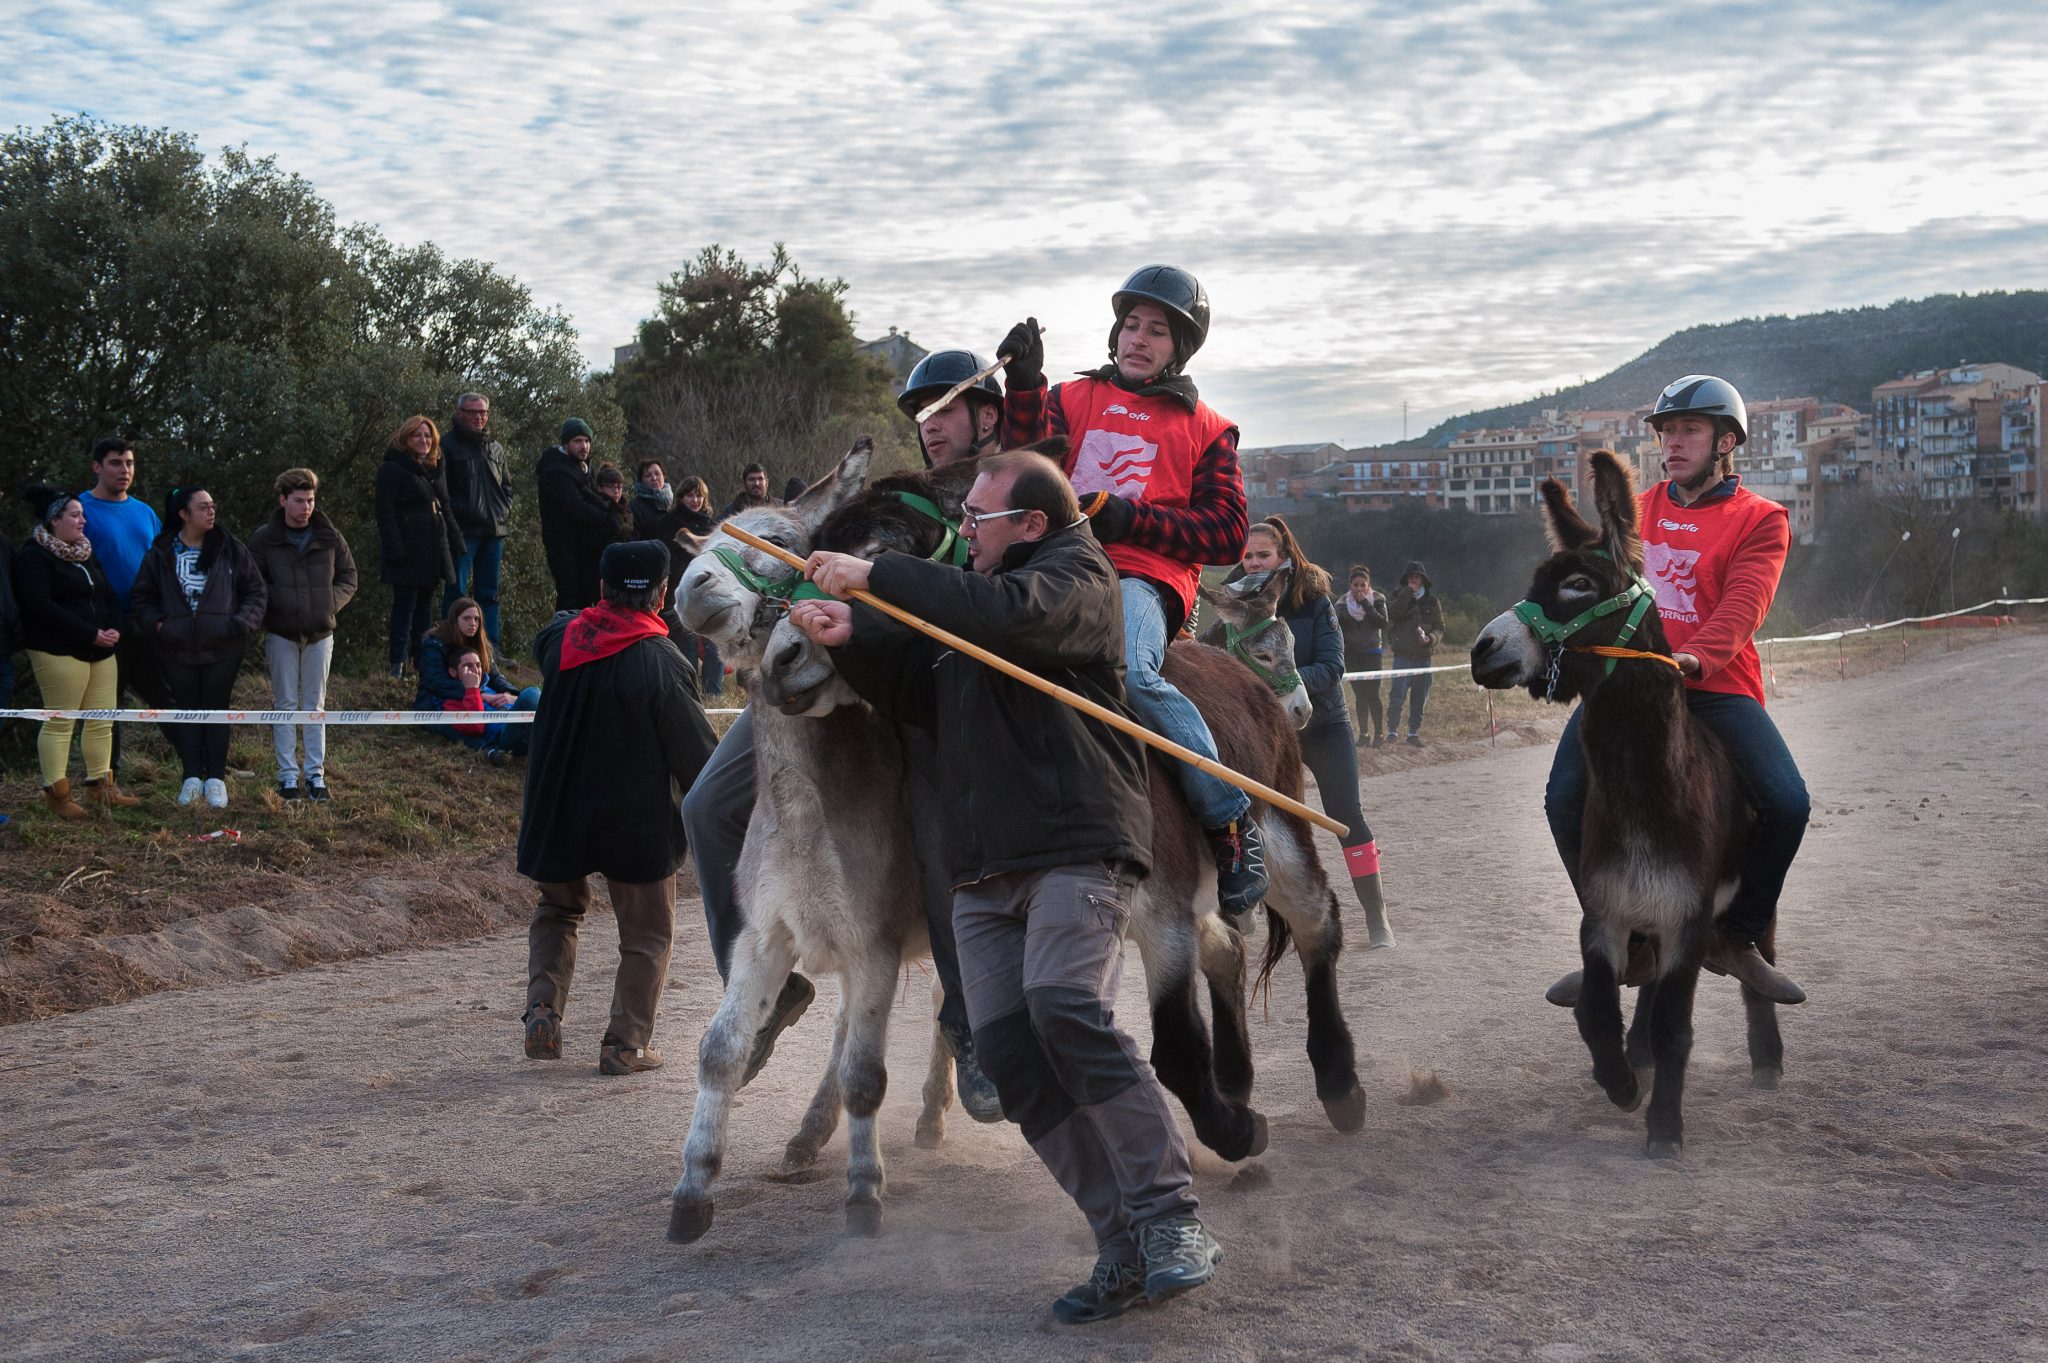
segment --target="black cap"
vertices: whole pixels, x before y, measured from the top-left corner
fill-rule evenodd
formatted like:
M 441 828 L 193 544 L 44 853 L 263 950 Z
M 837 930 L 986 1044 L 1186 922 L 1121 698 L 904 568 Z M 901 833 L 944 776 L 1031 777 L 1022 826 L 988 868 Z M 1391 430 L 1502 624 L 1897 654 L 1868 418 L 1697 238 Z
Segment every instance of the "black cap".
M 601 578 L 606 585 L 624 591 L 640 592 L 666 580 L 670 569 L 670 558 L 667 550 L 661 542 L 652 539 L 612 543 L 603 552 L 600 563 Z

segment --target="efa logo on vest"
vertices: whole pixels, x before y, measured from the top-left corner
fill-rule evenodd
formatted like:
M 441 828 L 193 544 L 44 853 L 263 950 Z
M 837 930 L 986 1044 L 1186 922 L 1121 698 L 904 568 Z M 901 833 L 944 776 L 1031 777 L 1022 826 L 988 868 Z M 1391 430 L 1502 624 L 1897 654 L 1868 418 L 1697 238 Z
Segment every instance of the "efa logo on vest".
M 1696 625 L 1700 619 L 1696 605 L 1697 588 L 1696 567 L 1700 555 L 1698 550 L 1679 550 L 1658 542 L 1645 542 L 1644 547 L 1644 572 L 1652 583 L 1657 607 L 1662 618 Z
M 1071 481 L 1076 493 L 1084 497 L 1098 491 L 1106 491 L 1119 496 L 1131 496 L 1142 492 L 1150 480 L 1158 454 L 1158 446 L 1134 434 L 1093 429 L 1086 432 L 1074 460 Z

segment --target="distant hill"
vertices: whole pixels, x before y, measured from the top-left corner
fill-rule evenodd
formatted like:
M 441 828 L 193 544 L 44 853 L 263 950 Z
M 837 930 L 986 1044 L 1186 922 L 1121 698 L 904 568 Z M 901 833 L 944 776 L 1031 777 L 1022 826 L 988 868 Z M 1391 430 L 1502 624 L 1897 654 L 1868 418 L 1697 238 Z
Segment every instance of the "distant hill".
M 1672 335 L 1648 351 L 1598 379 L 1548 395 L 1450 419 L 1427 432 L 1417 443 L 1441 447 L 1460 429 L 1520 425 L 1537 418 L 1544 409 L 1630 409 L 1649 402 L 1665 383 L 1688 373 L 1713 373 L 1732 381 L 1750 401 L 1806 396 L 1868 408 L 1872 387 L 1905 374 L 1963 363 L 2003 361 L 2048 374 L 2048 290 L 1949 295 L 1796 317 L 1777 316 L 1695 327 Z

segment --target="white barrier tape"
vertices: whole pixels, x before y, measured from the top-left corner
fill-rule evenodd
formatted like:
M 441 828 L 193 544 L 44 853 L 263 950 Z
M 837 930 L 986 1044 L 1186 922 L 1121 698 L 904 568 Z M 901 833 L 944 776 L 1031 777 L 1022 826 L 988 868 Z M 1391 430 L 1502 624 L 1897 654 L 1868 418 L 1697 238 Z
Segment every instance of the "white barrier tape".
M 1903 618 L 1872 625 L 1812 635 L 1784 637 L 1756 641 L 1760 644 L 1795 644 L 1825 642 L 1834 642 L 1850 636 L 1875 633 L 1908 625 L 1946 619 L 1971 614 L 1993 606 L 2041 605 L 2048 604 L 2048 597 L 2034 598 L 2004 598 L 1989 600 L 1943 613 Z
M 1347 681 L 1416 676 L 1450 672 L 1469 671 L 1468 662 L 1422 668 L 1411 668 L 1350 672 L 1343 673 L 1342 679 Z
M 292 725 L 422 726 L 484 722 L 531 723 L 536 716 L 533 711 L 497 710 L 449 712 L 441 711 L 351 711 L 68 709 L 0 709 L 0 718 L 39 721 L 63 719 L 127 722 Z M 706 715 L 737 715 L 743 712 L 735 708 L 706 708 Z

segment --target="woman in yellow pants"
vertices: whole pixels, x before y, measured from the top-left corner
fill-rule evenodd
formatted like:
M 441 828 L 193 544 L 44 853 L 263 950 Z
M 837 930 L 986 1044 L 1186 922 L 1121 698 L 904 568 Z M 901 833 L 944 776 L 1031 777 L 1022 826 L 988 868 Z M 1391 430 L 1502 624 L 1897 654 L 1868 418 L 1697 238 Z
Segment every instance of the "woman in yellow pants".
M 114 646 L 119 642 L 118 609 L 103 568 L 92 553 L 81 502 L 74 496 L 33 487 L 26 498 L 37 522 L 31 540 L 18 551 L 13 565 L 15 590 L 22 616 L 22 641 L 29 654 L 46 709 L 113 708 L 118 704 Z M 44 722 L 38 744 L 46 801 L 53 812 L 66 819 L 83 819 L 87 811 L 72 798 L 68 774 L 69 745 L 75 721 L 64 719 Z M 130 807 L 140 802 L 118 789 L 110 770 L 112 727 L 110 720 L 86 720 L 83 738 L 87 797 L 102 806 Z

